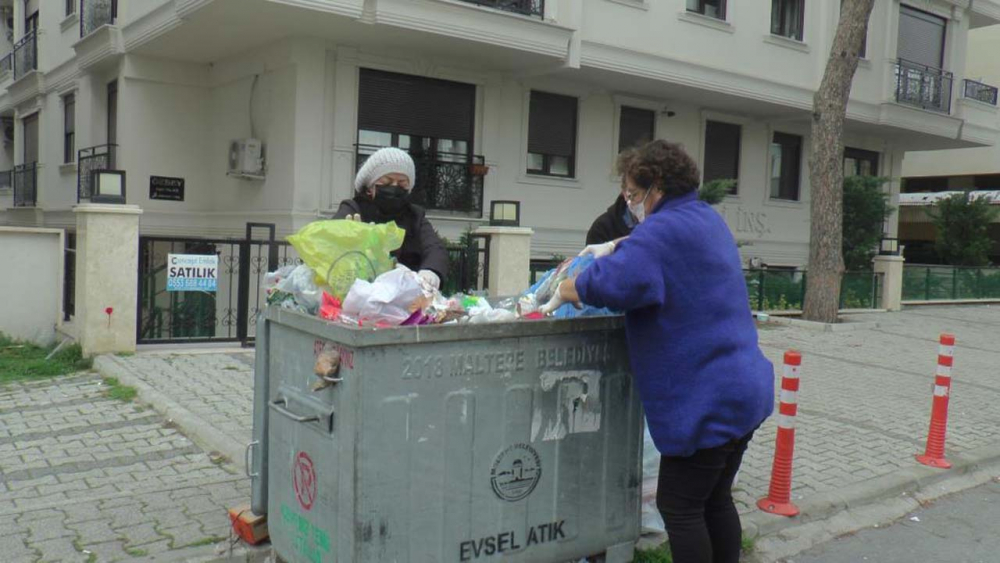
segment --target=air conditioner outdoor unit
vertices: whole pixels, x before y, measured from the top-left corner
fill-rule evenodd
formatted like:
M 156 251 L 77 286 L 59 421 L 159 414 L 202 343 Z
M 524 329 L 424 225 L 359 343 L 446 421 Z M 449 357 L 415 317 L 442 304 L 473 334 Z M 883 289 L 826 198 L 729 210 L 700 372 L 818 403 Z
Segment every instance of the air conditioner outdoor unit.
M 231 140 L 229 151 L 229 166 L 228 175 L 246 179 L 263 179 L 265 175 L 265 147 L 260 140 L 251 138 Z

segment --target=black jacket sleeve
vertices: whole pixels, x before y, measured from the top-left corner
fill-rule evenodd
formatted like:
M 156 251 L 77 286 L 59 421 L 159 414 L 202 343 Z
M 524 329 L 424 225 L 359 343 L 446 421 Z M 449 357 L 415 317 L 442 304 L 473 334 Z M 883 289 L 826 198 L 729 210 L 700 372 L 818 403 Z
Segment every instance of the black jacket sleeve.
M 587 245 L 599 244 L 610 241 L 615 239 L 614 232 L 613 221 L 608 212 L 605 212 L 594 221 L 587 234 L 586 241 Z
M 431 223 L 427 220 L 425 215 L 422 212 L 419 217 L 417 225 L 422 249 L 422 258 L 420 268 L 430 270 L 436 273 L 443 284 L 449 272 L 449 260 L 448 253 L 442 241 Z
M 336 213 L 332 217 L 332 219 L 345 219 L 348 215 L 360 213 L 360 209 L 355 201 L 349 199 L 342 201 Z

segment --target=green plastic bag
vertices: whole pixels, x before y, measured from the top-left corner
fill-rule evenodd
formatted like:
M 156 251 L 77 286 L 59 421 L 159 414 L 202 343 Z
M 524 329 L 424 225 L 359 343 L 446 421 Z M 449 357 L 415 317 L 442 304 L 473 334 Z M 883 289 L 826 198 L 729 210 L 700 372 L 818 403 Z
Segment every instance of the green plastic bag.
M 318 284 L 328 285 L 333 291 L 335 297 L 343 300 L 357 278 L 372 282 L 377 276 L 394 268 L 394 260 L 389 254 L 401 247 L 406 232 L 394 223 L 373 224 L 344 220 L 324 220 L 310 223 L 288 238 L 300 257 L 316 274 Z

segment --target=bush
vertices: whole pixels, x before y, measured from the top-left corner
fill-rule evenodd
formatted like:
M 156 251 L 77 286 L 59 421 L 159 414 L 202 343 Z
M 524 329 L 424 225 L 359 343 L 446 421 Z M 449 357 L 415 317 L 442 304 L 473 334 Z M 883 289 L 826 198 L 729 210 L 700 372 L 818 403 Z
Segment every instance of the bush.
M 993 243 L 988 231 L 989 226 L 998 213 L 992 206 L 988 198 L 973 198 L 971 190 L 939 200 L 930 212 L 936 229 L 935 249 L 941 259 L 948 264 L 959 266 L 985 266 L 990 264 L 989 257 Z
M 876 253 L 883 235 L 883 224 L 893 208 L 887 203 L 887 196 L 881 190 L 888 178 L 865 176 L 850 176 L 843 179 L 843 225 L 842 252 L 846 271 L 867 270 L 872 269 L 872 261 Z

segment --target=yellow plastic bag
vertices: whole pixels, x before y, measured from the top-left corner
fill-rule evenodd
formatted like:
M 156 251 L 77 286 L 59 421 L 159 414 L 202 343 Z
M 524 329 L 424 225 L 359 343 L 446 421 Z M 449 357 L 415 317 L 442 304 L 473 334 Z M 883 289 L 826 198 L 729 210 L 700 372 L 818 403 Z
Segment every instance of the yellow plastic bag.
M 406 232 L 394 223 L 372 224 L 343 220 L 324 220 L 310 223 L 288 238 L 302 260 L 316 273 L 317 283 L 329 285 L 336 297 L 343 300 L 356 279 L 364 279 L 371 282 L 379 275 L 392 269 L 395 265 L 390 253 L 401 247 Z

